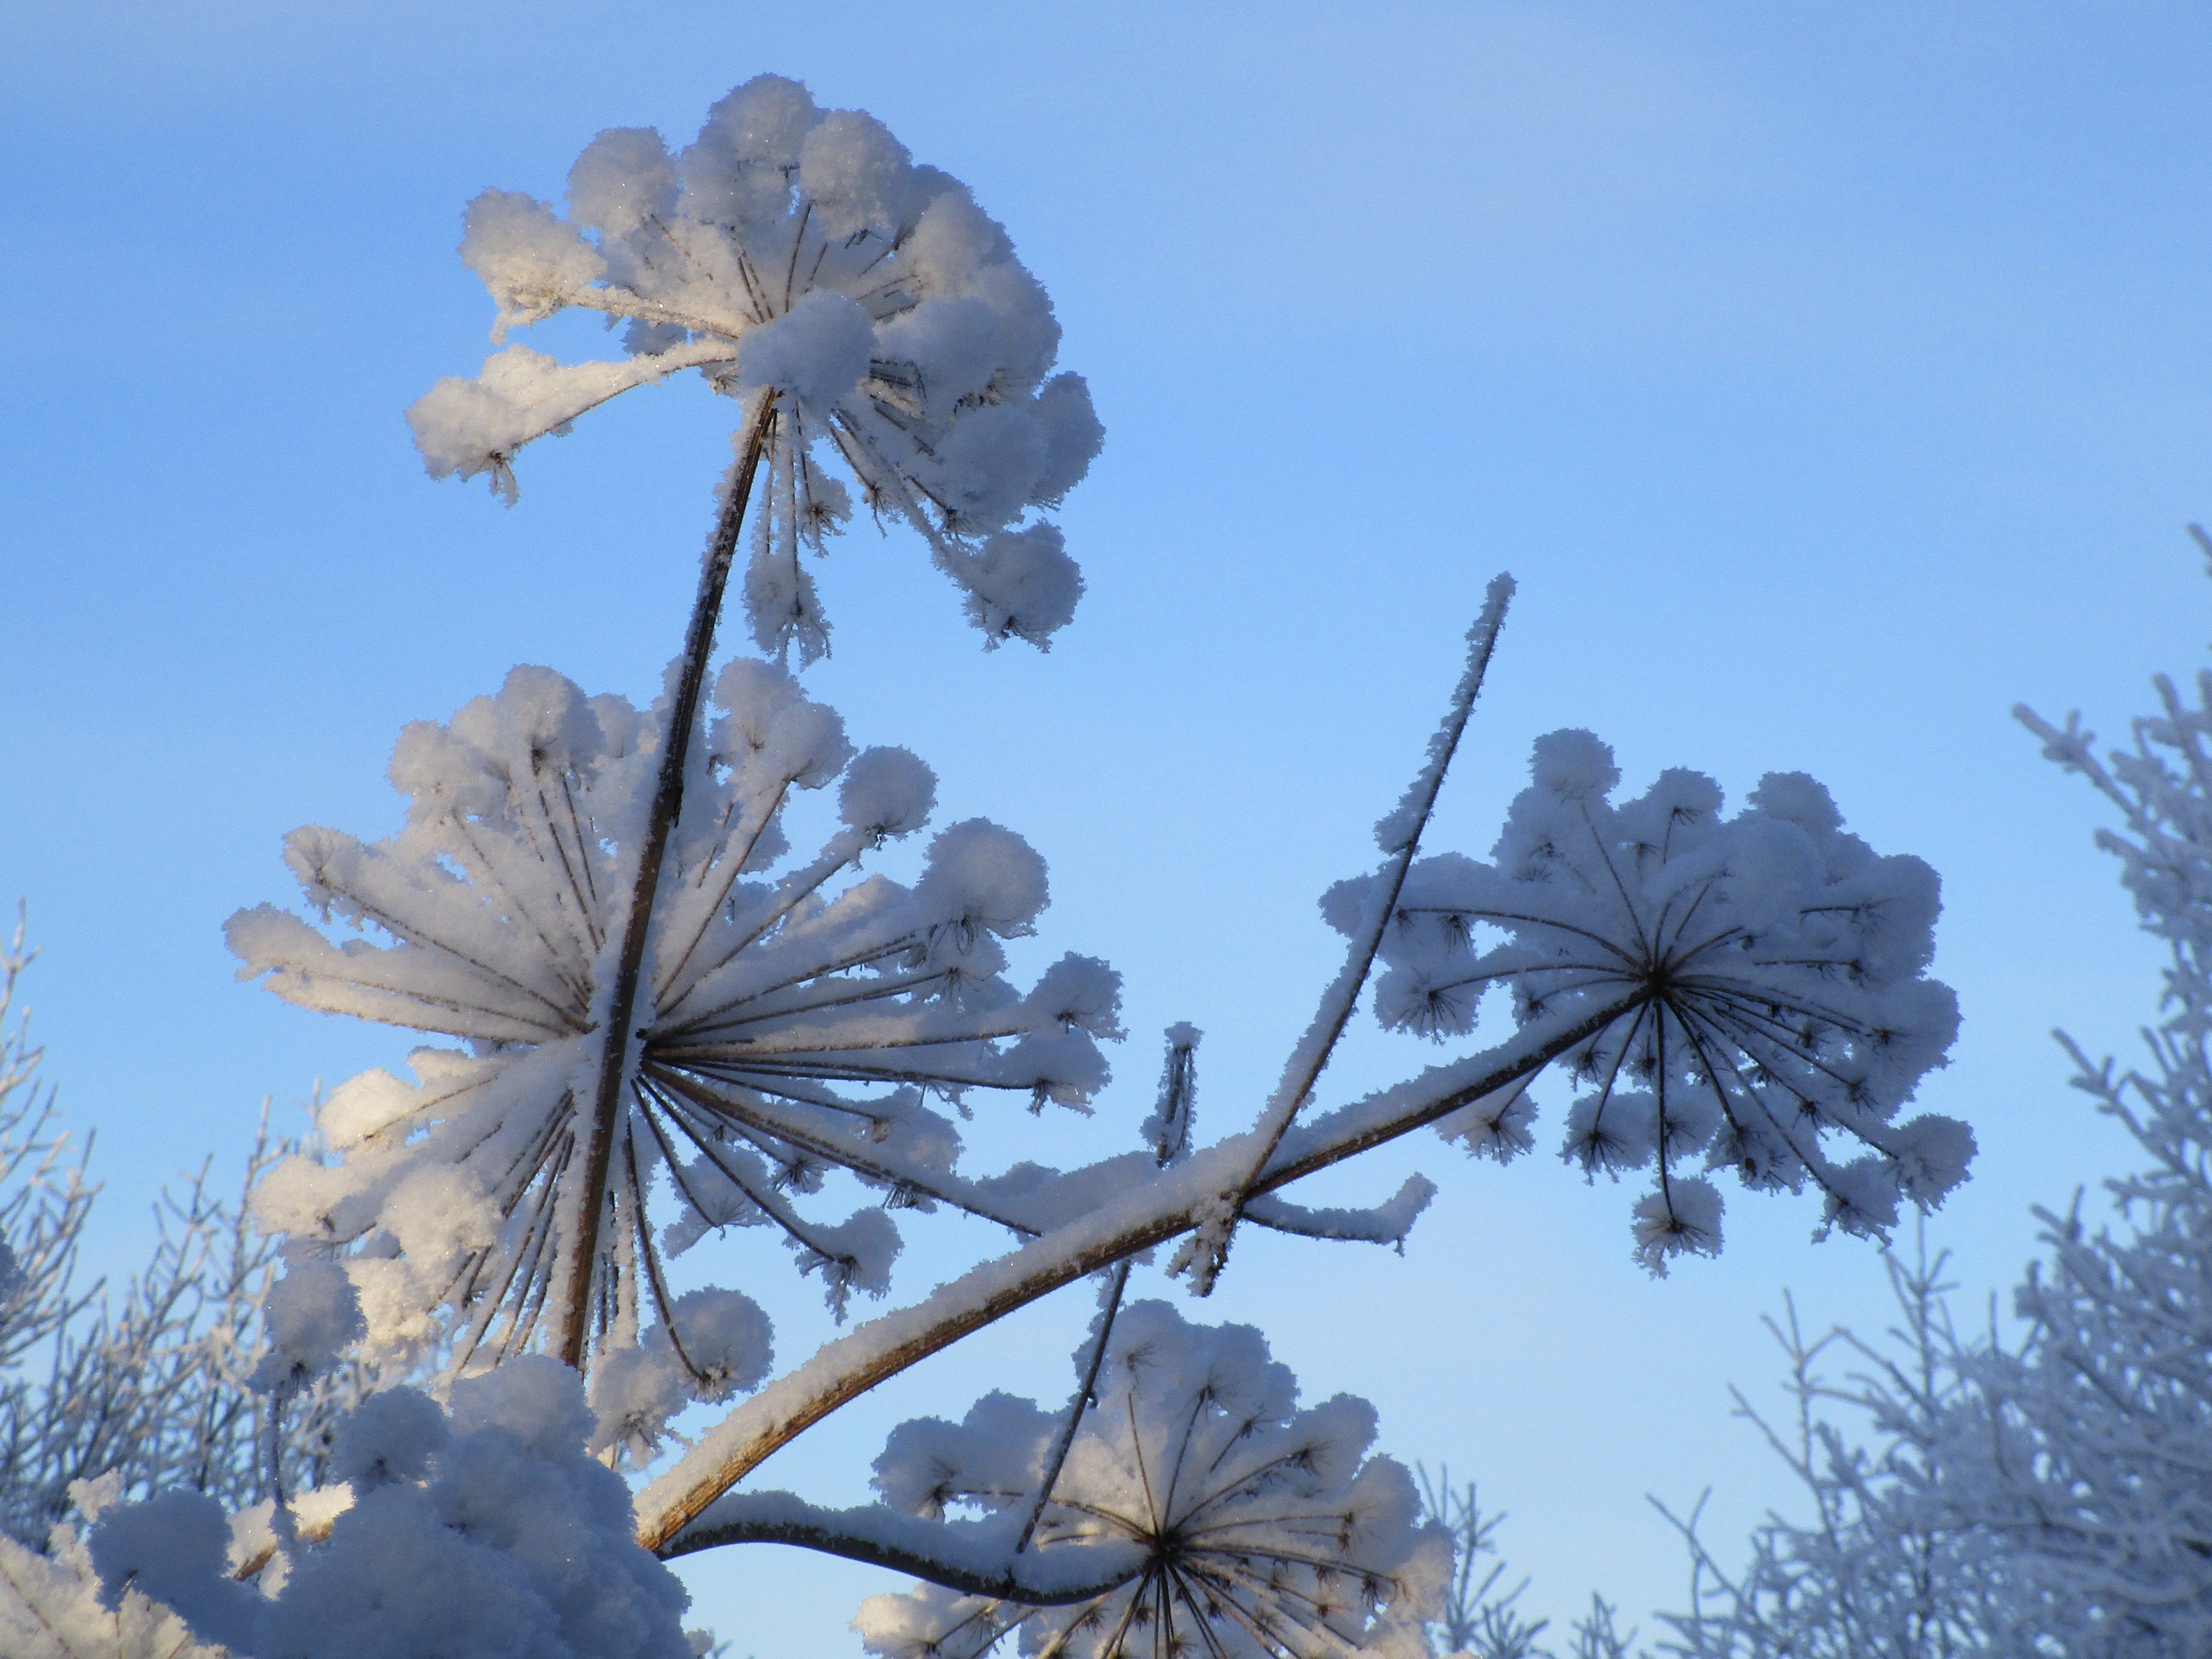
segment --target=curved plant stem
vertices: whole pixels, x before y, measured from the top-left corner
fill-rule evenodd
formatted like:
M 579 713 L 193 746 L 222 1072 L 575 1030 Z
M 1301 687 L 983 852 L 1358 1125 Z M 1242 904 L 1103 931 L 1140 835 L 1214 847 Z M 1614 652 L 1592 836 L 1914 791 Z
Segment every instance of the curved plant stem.
M 609 1170 L 635 1040 L 631 1029 L 660 869 L 681 806 L 688 752 L 722 602 L 753 483 L 776 418 L 772 392 L 763 389 L 746 410 L 720 512 L 705 556 L 684 643 L 682 662 L 662 750 L 658 781 L 642 843 L 602 1036 L 603 1052 L 584 1154 L 585 1183 L 562 1304 L 559 1357 L 574 1368 L 583 1367 Z

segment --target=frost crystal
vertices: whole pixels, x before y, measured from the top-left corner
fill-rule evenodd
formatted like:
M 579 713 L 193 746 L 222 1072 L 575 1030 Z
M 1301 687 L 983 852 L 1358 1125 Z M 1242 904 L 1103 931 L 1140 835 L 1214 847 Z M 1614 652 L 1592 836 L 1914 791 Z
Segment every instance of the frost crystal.
M 1067 1605 L 1033 1606 L 928 1585 L 866 1601 L 856 1623 L 869 1650 L 889 1659 L 971 1659 L 1016 1632 L 1024 1654 L 1105 1659 L 1134 1651 L 1229 1655 L 1237 1659 L 1336 1659 L 1348 1655 L 1426 1656 L 1421 1620 L 1431 1617 L 1451 1563 L 1448 1539 L 1420 1525 L 1418 1496 L 1407 1471 L 1387 1457 L 1364 1458 L 1376 1429 L 1372 1407 L 1347 1395 L 1297 1411 L 1295 1381 L 1251 1327 L 1190 1327 L 1167 1304 L 1131 1304 L 1116 1320 L 1097 1389 L 1033 1534 L 1042 1570 L 1059 1553 L 1132 1542 L 1142 1551 L 1142 1569 L 1111 1591 Z M 1051 1420 L 1025 1402 L 995 1395 L 981 1401 L 961 1425 L 928 1420 L 903 1425 L 877 1464 L 876 1484 L 891 1505 L 933 1519 L 955 1504 L 994 1512 L 1024 1501 L 1042 1465 Z
M 804 659 L 826 649 L 826 625 L 800 556 L 849 518 L 852 499 L 828 466 L 850 472 L 871 510 L 919 529 L 990 641 L 1018 636 L 1041 646 L 1073 613 L 1082 580 L 1050 526 L 1013 527 L 1027 509 L 1052 506 L 1083 477 L 1103 436 L 1081 378 L 1052 371 L 1060 332 L 1046 295 L 964 186 L 935 168 L 916 165 L 882 125 L 859 111 L 821 112 L 797 82 L 763 75 L 716 103 L 696 143 L 673 157 L 657 131 L 624 128 L 600 133 L 571 169 L 567 218 L 528 196 L 489 190 L 468 208 L 462 254 L 501 307 L 495 337 L 574 306 L 626 322 L 627 360 L 567 365 L 519 344 L 492 356 L 476 380 L 443 379 L 408 414 L 432 476 L 486 474 L 511 501 L 514 452 L 625 390 L 696 368 L 715 390 L 744 402 L 746 428 L 765 432 L 766 511 L 757 514 L 744 592 L 757 640 L 769 651 L 796 644 Z
M 1656 1272 L 1676 1253 L 1718 1250 L 1722 1201 L 1709 1182 L 1674 1172 L 1685 1159 L 1734 1171 L 1753 1189 L 1818 1188 L 1827 1199 L 1823 1226 L 1879 1236 L 1896 1220 L 1899 1197 L 1931 1208 L 1962 1178 L 1974 1144 L 1966 1126 L 1933 1115 L 1894 1121 L 1924 1073 L 1942 1063 L 1959 1023 L 1954 994 L 1925 975 L 1939 905 L 1937 877 L 1917 859 L 1879 856 L 1849 833 L 1825 789 L 1802 774 L 1769 775 L 1735 817 L 1723 818 L 1718 786 L 1695 772 L 1668 770 L 1643 797 L 1615 806 L 1609 799 L 1620 779 L 1609 749 L 1586 732 L 1561 731 L 1537 741 L 1531 787 L 1516 799 L 1490 865 L 1446 854 L 1413 865 L 1383 939 L 1375 1007 L 1384 1025 L 1438 1038 L 1469 1030 L 1486 989 L 1505 988 L 1519 1022 L 1589 1027 L 1563 1056 L 1586 1090 L 1569 1110 L 1564 1156 L 1591 1176 L 1653 1169 L 1655 1190 L 1635 1206 L 1636 1255 Z M 1527 1144 L 1528 1107 L 1520 1099 L 1492 1121 L 1447 1120 L 1440 1127 L 1502 1158 Z M 1360 923 L 1374 878 L 1341 884 L 1323 898 L 1324 916 L 1347 933 Z M 1823 1140 L 1840 1133 L 1865 1148 L 1849 1162 L 1832 1161 Z M 1486 949 L 1477 928 L 1506 936 Z
M 447 1306 L 459 1364 L 493 1361 L 535 1346 L 546 1300 L 580 1285 L 598 1348 L 644 1349 L 604 1387 L 601 1445 L 648 1443 L 674 1400 L 665 1367 L 708 1399 L 756 1384 L 769 1363 L 767 1317 L 738 1291 L 670 1296 L 662 1257 L 731 1224 L 776 1231 L 841 1313 L 852 1290 L 882 1293 L 900 1237 L 890 1213 L 871 1206 L 839 1222 L 809 1218 L 800 1202 L 841 1168 L 900 1206 L 961 1201 L 957 1133 L 924 1098 L 980 1088 L 1080 1107 L 1108 1075 L 1094 1037 L 1115 1035 L 1119 978 L 1095 960 L 1066 957 L 1025 997 L 1006 983 L 1001 939 L 1028 933 L 1048 897 L 1043 862 L 1010 831 L 973 819 L 940 832 L 915 887 L 852 873 L 866 852 L 925 823 L 935 787 L 927 766 L 900 750 L 852 753 L 840 720 L 779 668 L 741 659 L 719 676 L 711 724 L 658 885 L 633 1031 L 624 1033 L 623 1085 L 597 1193 L 585 1157 L 638 831 L 658 769 L 657 720 L 542 669 L 516 669 L 497 696 L 473 701 L 446 725 L 410 726 L 397 744 L 391 774 L 412 800 L 404 830 L 374 844 L 319 828 L 290 836 L 287 860 L 322 917 L 387 937 L 334 944 L 306 921 L 266 905 L 234 916 L 227 931 L 244 969 L 291 1001 L 459 1038 L 465 1047 L 417 1049 L 416 1085 L 374 1071 L 335 1090 L 322 1115 L 335 1164 L 289 1159 L 259 1187 L 256 1214 L 301 1254 L 338 1254 L 368 1318 L 371 1353 L 398 1354 L 434 1340 Z M 792 795 L 842 778 L 841 825 L 811 859 L 791 860 L 781 821 Z M 647 1201 L 664 1170 L 678 1212 L 658 1237 Z

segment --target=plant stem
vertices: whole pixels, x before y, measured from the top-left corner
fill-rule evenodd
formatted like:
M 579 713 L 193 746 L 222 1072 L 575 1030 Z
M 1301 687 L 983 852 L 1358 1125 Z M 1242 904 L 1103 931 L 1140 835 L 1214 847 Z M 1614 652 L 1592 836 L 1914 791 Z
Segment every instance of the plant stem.
M 1188 1272 L 1194 1294 L 1209 1295 L 1227 1256 L 1236 1225 L 1256 1182 L 1328 1063 L 1370 972 L 1446 775 L 1480 691 L 1515 586 L 1510 575 L 1501 574 L 1489 585 L 1485 607 L 1469 632 L 1468 663 L 1440 728 L 1431 742 L 1425 763 L 1378 833 L 1398 818 L 1402 839 L 1389 848 L 1369 914 L 1351 942 L 1343 969 L 1323 995 L 1311 1024 L 1293 1051 L 1257 1127 L 1255 1150 L 1234 1186 L 1221 1192 L 1218 1212 L 1188 1240 L 1169 1266 L 1170 1276 Z
M 704 1435 L 676 1465 L 638 1494 L 639 1542 L 657 1553 L 761 1462 L 841 1407 L 957 1340 L 1060 1288 L 1200 1225 L 1212 1182 L 1246 1152 L 1242 1134 L 1199 1154 L 1145 1186 L 943 1285 L 920 1304 L 870 1322 L 827 1345 L 800 1367 L 766 1387 Z M 1283 1154 L 1251 1184 L 1254 1194 L 1267 1193 L 1442 1118 L 1461 1107 L 1519 1082 L 1645 1001 L 1649 994 L 1639 988 L 1566 1024 L 1536 1034 L 1525 1031 L 1489 1053 L 1437 1070 L 1450 1074 L 1454 1084 L 1377 1117 L 1362 1116 L 1312 1146 Z
M 1099 1373 L 1131 1269 L 1131 1259 L 1125 1257 L 1115 1265 L 1110 1285 L 1103 1302 L 1098 1332 L 1092 1344 L 1078 1389 L 1070 1402 L 1056 1437 L 1035 1499 L 1013 1551 L 1018 1556 L 1028 1549 L 1064 1467 L 1079 1423 L 1095 1393 Z
M 775 419 L 773 392 L 763 388 L 746 411 L 722 507 L 706 553 L 684 642 L 681 669 L 665 733 L 655 792 L 639 860 L 606 1020 L 602 1029 L 603 1053 L 585 1152 L 585 1186 L 564 1294 L 560 1357 L 573 1368 L 583 1369 L 593 1279 L 614 1141 L 629 1070 L 633 1021 L 661 866 L 681 808 L 688 754 L 717 623 L 749 497 Z

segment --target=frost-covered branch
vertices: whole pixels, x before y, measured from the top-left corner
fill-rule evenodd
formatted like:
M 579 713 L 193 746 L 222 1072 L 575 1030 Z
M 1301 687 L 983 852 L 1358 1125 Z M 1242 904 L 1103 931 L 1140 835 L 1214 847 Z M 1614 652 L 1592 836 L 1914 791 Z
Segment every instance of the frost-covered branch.
M 1252 1154 L 1249 1138 L 1239 1135 L 1218 1144 L 1031 1243 L 959 1275 L 909 1309 L 869 1322 L 822 1348 L 801 1366 L 763 1389 L 705 1434 L 676 1464 L 639 1494 L 640 1537 L 650 1547 L 660 1547 L 767 1456 L 840 1407 L 953 1342 L 1057 1289 L 1190 1230 L 1222 1180 Z M 1510 1090 L 1623 1011 L 1603 1007 L 1578 1019 L 1537 1021 L 1501 1048 L 1377 1094 L 1303 1126 L 1255 1185 L 1261 1194 L 1358 1154 L 1490 1097 Z
M 1110 1539 L 1077 1548 L 1026 1553 L 1018 1548 L 1018 1531 L 1002 1521 L 967 1523 L 924 1520 L 877 1504 L 840 1510 L 821 1509 L 787 1492 L 726 1493 L 662 1553 L 669 1559 L 726 1545 L 760 1541 L 790 1545 L 888 1568 L 963 1594 L 1055 1607 L 1093 1601 L 1139 1577 L 1146 1563 L 1141 1549 L 1125 1540 Z
M 1961 1412 L 1972 1405 L 1972 1359 L 1948 1321 L 1942 1255 L 1929 1256 L 1923 1243 L 1914 1261 L 1885 1257 L 1899 1320 L 1882 1344 L 1869 1343 L 1841 1330 L 1809 1337 L 1792 1303 L 1766 1325 L 1785 1357 L 1791 1418 L 1776 1424 L 1736 1393 L 1736 1413 L 1761 1432 L 1805 1505 L 1802 1516 L 1771 1512 L 1752 1535 L 1750 1561 L 1739 1571 L 1724 1565 L 1701 1535 L 1695 1510 L 1686 1518 L 1653 1501 L 1680 1533 L 1691 1554 L 1689 1610 L 1662 1618 L 1672 1635 L 1662 1649 L 1686 1659 L 1940 1659 L 1993 1650 L 2009 1653 L 2018 1575 L 2006 1545 L 1948 1508 L 1947 1495 L 1974 1459 L 1960 1439 Z M 1854 1368 L 1838 1376 L 1828 1366 L 1838 1357 Z
M 1376 834 L 1386 857 L 1351 938 L 1344 964 L 1322 996 L 1314 1018 L 1291 1052 L 1279 1082 L 1261 1113 L 1251 1162 L 1233 1187 L 1224 1189 L 1170 1264 L 1170 1273 L 1188 1273 L 1194 1293 L 1208 1295 L 1226 1260 L 1237 1220 L 1262 1171 L 1323 1073 L 1369 980 L 1385 930 L 1391 922 L 1405 879 L 1482 685 L 1515 587 L 1510 575 L 1500 574 L 1491 582 L 1483 611 L 1468 633 L 1468 662 L 1439 728 L 1431 739 L 1426 761 L 1395 811 L 1377 824 Z

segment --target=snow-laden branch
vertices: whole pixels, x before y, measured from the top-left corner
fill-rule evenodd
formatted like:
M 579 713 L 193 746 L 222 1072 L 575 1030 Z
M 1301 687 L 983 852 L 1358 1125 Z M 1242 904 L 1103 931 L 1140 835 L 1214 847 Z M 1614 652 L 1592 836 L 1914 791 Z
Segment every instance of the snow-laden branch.
M 725 1494 L 661 1553 L 667 1559 L 729 1544 L 774 1541 L 890 1568 L 961 1592 L 1045 1606 L 1069 1605 L 1100 1597 L 1139 1575 L 1146 1565 L 1145 1551 L 1127 1540 L 1116 1539 L 1041 1552 L 1018 1552 L 1019 1516 L 996 1516 L 980 1522 L 933 1521 L 900 1513 L 882 1504 L 837 1510 L 816 1506 L 785 1491 Z
M 1318 1239 L 1364 1242 L 1400 1246 L 1438 1189 L 1433 1182 L 1414 1174 L 1383 1204 L 1369 1207 L 1308 1207 L 1270 1194 L 1255 1195 L 1243 1206 L 1244 1219 L 1268 1230 Z
M 920 1303 L 859 1326 L 736 1408 L 636 1498 L 641 1542 L 660 1549 L 770 1454 L 850 1401 L 956 1340 L 1075 1280 L 1191 1230 L 1224 1186 L 1255 1157 L 1257 1131 L 1233 1135 L 1164 1170 L 1146 1170 L 1141 1182 L 1068 1221 L 1047 1236 L 952 1279 Z M 1532 1020 L 1508 1041 L 1474 1056 L 1425 1070 L 1419 1076 L 1297 1127 L 1253 1185 L 1262 1194 L 1420 1127 L 1494 1094 L 1516 1092 L 1522 1080 L 1636 1006 L 1633 995 L 1595 1008 Z

